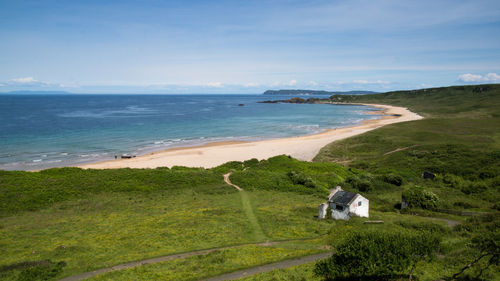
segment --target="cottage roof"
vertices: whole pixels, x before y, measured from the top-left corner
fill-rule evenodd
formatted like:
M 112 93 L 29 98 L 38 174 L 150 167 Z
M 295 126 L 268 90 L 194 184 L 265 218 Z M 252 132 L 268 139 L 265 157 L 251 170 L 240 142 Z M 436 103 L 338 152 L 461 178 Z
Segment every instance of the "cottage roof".
M 350 192 L 344 191 L 340 190 L 342 191 L 337 191 L 330 200 L 330 202 L 332 202 L 336 204 L 347 205 L 348 205 L 357 194 Z

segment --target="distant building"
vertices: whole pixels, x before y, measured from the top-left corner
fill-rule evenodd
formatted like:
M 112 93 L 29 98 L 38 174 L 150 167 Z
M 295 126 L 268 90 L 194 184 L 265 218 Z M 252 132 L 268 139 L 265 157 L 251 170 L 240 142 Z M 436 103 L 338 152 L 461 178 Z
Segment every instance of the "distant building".
M 335 189 L 331 190 L 327 203 L 323 203 L 319 205 L 319 211 L 318 218 L 322 219 L 326 217 L 328 206 L 330 209 L 332 218 L 337 219 L 349 220 L 351 216 L 369 217 L 369 200 L 359 194 L 356 194 L 351 192 L 343 191 L 339 185 Z

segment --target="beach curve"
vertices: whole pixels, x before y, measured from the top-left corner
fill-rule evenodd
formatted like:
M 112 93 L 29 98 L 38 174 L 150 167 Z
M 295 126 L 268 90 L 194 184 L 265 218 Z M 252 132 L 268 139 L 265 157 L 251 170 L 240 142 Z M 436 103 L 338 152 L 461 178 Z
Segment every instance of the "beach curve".
M 358 125 L 343 128 L 331 129 L 312 135 L 274 139 L 251 142 L 217 142 L 199 146 L 175 148 L 154 152 L 129 159 L 119 159 L 92 163 L 77 166 L 86 169 L 144 168 L 150 168 L 180 166 L 193 167 L 212 168 L 231 161 L 243 161 L 255 158 L 261 160 L 280 155 L 287 155 L 303 161 L 311 161 L 324 146 L 332 142 L 364 133 L 381 127 L 390 124 L 422 119 L 423 117 L 403 107 L 375 104 L 359 104 L 383 109 L 378 112 L 383 116 L 378 119 L 364 121 Z

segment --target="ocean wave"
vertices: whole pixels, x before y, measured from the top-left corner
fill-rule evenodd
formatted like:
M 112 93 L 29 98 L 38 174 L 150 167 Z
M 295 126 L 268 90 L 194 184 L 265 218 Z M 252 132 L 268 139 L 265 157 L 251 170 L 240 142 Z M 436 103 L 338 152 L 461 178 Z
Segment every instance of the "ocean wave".
M 115 118 L 130 117 L 134 117 L 146 115 L 154 115 L 158 113 L 158 110 L 144 107 L 134 106 L 128 106 L 123 109 L 115 110 L 105 110 L 101 111 L 91 110 L 80 110 L 59 114 L 58 115 L 59 117 L 72 118 Z

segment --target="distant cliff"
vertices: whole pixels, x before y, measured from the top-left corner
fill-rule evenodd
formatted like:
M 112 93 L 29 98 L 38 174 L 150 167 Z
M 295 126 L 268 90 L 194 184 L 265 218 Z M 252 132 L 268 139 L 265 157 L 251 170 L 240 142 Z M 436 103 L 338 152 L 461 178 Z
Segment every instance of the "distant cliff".
M 378 92 L 368 91 L 344 91 L 346 92 L 338 91 L 333 91 L 311 90 L 302 90 L 298 89 L 290 90 L 283 89 L 281 90 L 268 90 L 263 93 L 263 95 L 358 95 L 371 94 L 375 94 Z

